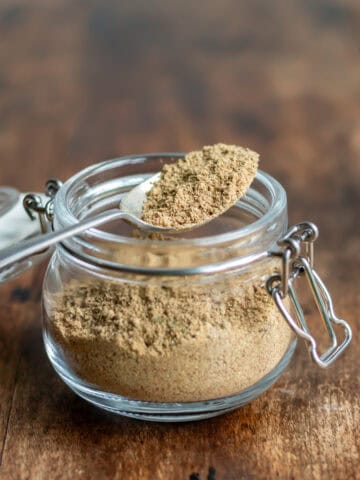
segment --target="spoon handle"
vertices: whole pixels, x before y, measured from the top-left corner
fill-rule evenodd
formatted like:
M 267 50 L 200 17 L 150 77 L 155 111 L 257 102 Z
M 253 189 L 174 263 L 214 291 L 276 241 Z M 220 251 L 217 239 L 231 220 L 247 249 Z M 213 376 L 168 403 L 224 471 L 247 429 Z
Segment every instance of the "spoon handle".
M 78 234 L 84 231 L 119 218 L 124 218 L 128 219 L 129 215 L 123 212 L 119 209 L 113 209 L 101 213 L 98 215 L 84 220 L 76 224 L 59 231 L 52 232 L 20 243 L 14 246 L 4 249 L 0 251 L 0 272 L 8 268 L 14 264 L 33 255 L 41 252 L 51 246 L 66 239 L 67 238 Z

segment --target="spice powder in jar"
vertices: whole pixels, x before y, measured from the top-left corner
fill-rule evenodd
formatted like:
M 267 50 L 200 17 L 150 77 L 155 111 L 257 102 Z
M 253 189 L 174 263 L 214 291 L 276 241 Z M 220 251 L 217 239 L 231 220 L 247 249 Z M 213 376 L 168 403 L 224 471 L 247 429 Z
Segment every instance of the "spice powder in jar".
M 70 282 L 58 298 L 52 314 L 51 331 L 78 377 L 106 391 L 145 401 L 174 402 L 200 401 L 232 395 L 252 385 L 276 367 L 289 347 L 294 335 L 264 287 L 266 279 L 278 269 L 278 259 L 266 259 L 254 269 L 240 275 L 230 274 L 220 280 L 201 282 L 194 277 L 175 282 L 159 283 L 123 283 L 104 281 L 83 284 L 77 281 Z M 258 156 L 247 149 L 219 144 L 190 154 L 175 165 L 166 166 L 155 191 L 149 193 L 144 209 L 144 219 L 164 225 L 187 224 L 228 208 L 246 191 L 256 173 Z

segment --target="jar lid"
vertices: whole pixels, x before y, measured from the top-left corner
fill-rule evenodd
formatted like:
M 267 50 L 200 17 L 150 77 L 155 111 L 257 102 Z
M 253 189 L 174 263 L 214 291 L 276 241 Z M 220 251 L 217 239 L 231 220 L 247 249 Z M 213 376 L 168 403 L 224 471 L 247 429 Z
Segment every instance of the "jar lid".
M 19 192 L 15 189 L 11 187 L 0 187 L 0 217 L 6 213 L 14 207 L 18 200 L 19 196 Z
M 0 251 L 22 241 L 41 234 L 41 225 L 38 218 L 32 219 L 26 211 L 23 205 L 23 200 L 26 194 L 22 193 L 15 189 L 10 187 L 0 187 Z M 39 254 L 25 260 L 1 272 L 0 273 L 0 283 L 10 280 L 21 273 L 30 268 L 44 258 L 45 254 Z M 47 198 L 42 194 L 38 194 L 40 198 Z

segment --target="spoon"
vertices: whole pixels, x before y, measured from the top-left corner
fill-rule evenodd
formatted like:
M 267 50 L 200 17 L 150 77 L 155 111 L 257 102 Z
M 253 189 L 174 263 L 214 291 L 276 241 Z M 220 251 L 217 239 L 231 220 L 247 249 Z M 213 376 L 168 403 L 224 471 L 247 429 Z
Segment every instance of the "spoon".
M 136 226 L 143 231 L 165 233 L 167 234 L 196 228 L 211 220 L 211 218 L 207 218 L 204 222 L 184 226 L 180 228 L 176 228 L 161 227 L 144 222 L 141 218 L 143 206 L 147 197 L 147 193 L 160 178 L 160 173 L 158 173 L 148 179 L 132 189 L 121 201 L 119 207 L 101 213 L 97 215 L 81 221 L 76 224 L 59 231 L 52 232 L 20 243 L 14 246 L 4 249 L 0 251 L 0 272 L 8 268 L 18 262 L 43 251 L 49 247 L 70 237 L 81 233 L 88 229 L 93 228 L 117 219 L 122 219 Z

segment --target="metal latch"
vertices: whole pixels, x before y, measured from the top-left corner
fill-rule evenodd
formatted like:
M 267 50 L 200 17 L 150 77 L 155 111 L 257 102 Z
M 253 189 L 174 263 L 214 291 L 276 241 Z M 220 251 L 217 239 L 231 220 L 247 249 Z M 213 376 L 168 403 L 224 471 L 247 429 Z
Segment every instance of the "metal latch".
M 53 220 L 53 201 L 55 196 L 57 192 L 60 188 L 63 183 L 59 180 L 55 179 L 51 179 L 46 182 L 45 194 L 49 199 L 44 203 L 42 199 L 39 195 L 33 193 L 29 193 L 24 196 L 23 203 L 24 208 L 31 220 L 35 220 L 37 214 L 39 219 L 41 228 L 41 233 L 46 233 L 48 232 Z
M 343 351 L 350 343 L 352 336 L 351 328 L 345 320 L 339 318 L 335 315 L 331 297 L 323 282 L 313 267 L 314 263 L 314 243 L 318 236 L 318 228 L 313 223 L 304 222 L 291 227 L 277 245 L 283 249 L 272 254 L 282 258 L 281 273 L 271 276 L 267 281 L 266 287 L 281 313 L 295 333 L 306 341 L 312 359 L 315 363 L 324 368 L 330 365 Z M 320 315 L 326 327 L 330 340 L 330 346 L 323 354 L 319 354 L 316 340 L 310 331 L 302 308 L 294 287 L 295 279 L 301 275 L 305 276 Z M 333 325 L 340 325 L 344 330 L 344 340 L 339 344 Z M 284 300 L 288 295 L 295 310 L 295 319 L 285 306 Z

